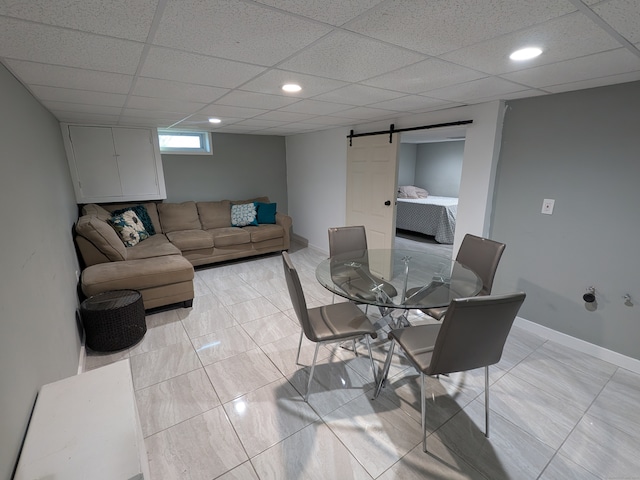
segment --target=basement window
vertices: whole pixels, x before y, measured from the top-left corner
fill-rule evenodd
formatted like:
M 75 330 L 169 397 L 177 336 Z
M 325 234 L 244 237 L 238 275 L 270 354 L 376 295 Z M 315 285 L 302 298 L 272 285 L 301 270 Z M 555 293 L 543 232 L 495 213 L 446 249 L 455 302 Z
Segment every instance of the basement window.
M 211 132 L 199 131 L 163 130 L 158 129 L 158 135 L 160 152 L 166 154 L 180 154 L 203 155 L 212 155 Z

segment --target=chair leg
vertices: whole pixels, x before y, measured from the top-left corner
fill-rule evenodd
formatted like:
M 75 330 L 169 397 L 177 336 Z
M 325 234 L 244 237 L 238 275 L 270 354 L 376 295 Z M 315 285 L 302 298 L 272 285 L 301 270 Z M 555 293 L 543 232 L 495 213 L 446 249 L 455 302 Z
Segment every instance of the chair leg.
M 489 367 L 485 365 L 485 437 L 489 438 Z
M 425 375 L 421 371 L 421 423 L 423 439 L 423 452 L 427 453 L 427 445 L 426 424 L 426 403 L 425 380 Z
M 373 359 L 370 341 L 369 336 L 365 335 L 365 340 L 367 345 L 370 361 L 373 376 L 374 380 L 374 384 L 378 385 L 377 384 L 377 376 L 375 368 L 374 360 Z
M 380 376 L 376 390 L 374 395 L 374 399 L 378 397 L 380 393 L 382 387 L 387 377 L 391 362 L 395 345 L 395 341 L 396 340 L 392 339 L 390 347 L 383 369 Z
M 308 402 L 308 398 L 310 393 L 310 389 L 314 373 L 315 366 L 318 352 L 320 345 L 320 343 L 316 343 L 316 346 L 312 365 L 309 377 L 307 388 L 307 390 L 304 398 L 305 402 Z
M 300 366 L 299 359 L 301 349 L 301 345 L 303 337 L 304 332 L 301 328 L 301 331 L 299 340 L 298 351 L 297 349 L 296 364 Z

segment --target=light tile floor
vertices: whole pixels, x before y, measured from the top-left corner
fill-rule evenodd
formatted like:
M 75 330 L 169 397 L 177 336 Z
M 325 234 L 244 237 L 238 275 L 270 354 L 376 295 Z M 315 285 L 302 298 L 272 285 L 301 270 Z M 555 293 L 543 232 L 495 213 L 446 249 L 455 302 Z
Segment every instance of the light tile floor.
M 419 388 L 416 373 L 398 354 L 390 373 L 390 383 L 376 400 L 372 400 L 373 383 L 364 345 L 358 357 L 340 347 L 322 348 L 308 404 L 302 400 L 309 370 L 295 364 L 299 330 L 286 289 L 279 254 L 196 270 L 196 297 L 192 308 L 168 310 L 147 316 L 148 332 L 139 344 L 125 351 L 104 355 L 88 352 L 85 365 L 87 370 L 129 357 L 153 480 L 272 479 L 560 479 L 640 479 L 640 375 L 553 343 L 514 326 L 507 342 L 501 363 L 491 368 L 491 437 L 484 438 L 483 370 L 428 379 L 428 454 L 421 451 Z M 302 279 L 309 307 L 332 302 L 332 295 L 318 285 L 313 272 L 323 256 L 312 250 L 293 246 L 290 253 Z M 300 362 L 309 366 L 315 345 L 305 340 Z M 375 361 L 384 361 L 386 344 L 379 342 L 374 345 Z M 412 313 L 412 323 L 430 320 Z

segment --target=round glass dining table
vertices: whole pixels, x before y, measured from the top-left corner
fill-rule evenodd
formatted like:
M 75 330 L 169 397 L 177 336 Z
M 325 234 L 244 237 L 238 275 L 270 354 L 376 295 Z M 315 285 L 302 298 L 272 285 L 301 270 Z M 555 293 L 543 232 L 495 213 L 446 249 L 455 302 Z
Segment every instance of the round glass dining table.
M 316 277 L 320 284 L 335 294 L 359 303 L 370 304 L 389 310 L 404 309 L 424 309 L 448 306 L 452 299 L 474 296 L 479 293 L 483 285 L 478 275 L 465 266 L 454 260 L 428 252 L 399 249 L 369 249 L 351 252 L 324 260 L 316 267 Z

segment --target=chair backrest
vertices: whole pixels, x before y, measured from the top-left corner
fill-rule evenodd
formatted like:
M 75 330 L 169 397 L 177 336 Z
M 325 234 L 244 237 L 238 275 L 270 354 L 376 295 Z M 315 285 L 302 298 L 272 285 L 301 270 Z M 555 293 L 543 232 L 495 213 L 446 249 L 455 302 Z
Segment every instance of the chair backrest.
M 497 268 L 505 248 L 505 244 L 488 239 L 469 234 L 466 234 L 463 240 L 455 260 L 472 270 L 480 277 L 483 283 L 483 287 L 479 295 L 490 295 L 494 279 Z
M 365 227 L 363 226 L 347 226 L 343 227 L 332 227 L 328 229 L 329 241 L 329 248 L 330 256 L 335 257 L 348 252 L 359 251 L 363 251 L 367 250 L 367 243 Z
M 451 301 L 437 337 L 427 374 L 432 375 L 471 370 L 477 368 L 492 365 L 500 361 L 505 343 L 515 318 L 526 296 L 522 291 L 510 294 L 456 299 Z
M 316 337 L 311 326 L 309 318 L 308 311 L 304 294 L 299 277 L 298 273 L 291 261 L 289 254 L 285 250 L 282 253 L 284 272 L 287 285 L 293 307 L 299 322 L 305 334 L 310 340 L 315 341 Z

